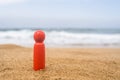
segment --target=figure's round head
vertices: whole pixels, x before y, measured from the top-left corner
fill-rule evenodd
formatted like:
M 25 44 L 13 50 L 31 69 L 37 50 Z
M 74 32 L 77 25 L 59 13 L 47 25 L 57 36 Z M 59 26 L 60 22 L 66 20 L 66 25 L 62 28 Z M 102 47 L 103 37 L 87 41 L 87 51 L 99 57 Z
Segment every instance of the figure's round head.
M 39 30 L 34 33 L 34 38 L 35 42 L 40 42 L 40 43 L 44 41 L 45 37 L 45 33 L 43 31 Z

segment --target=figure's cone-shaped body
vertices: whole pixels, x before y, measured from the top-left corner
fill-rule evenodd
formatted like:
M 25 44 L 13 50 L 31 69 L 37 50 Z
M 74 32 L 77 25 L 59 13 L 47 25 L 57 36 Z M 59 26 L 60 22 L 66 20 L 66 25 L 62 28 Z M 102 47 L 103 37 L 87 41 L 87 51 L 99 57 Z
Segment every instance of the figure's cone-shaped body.
M 34 45 L 34 53 L 33 62 L 34 70 L 38 70 L 46 68 L 45 67 L 45 46 L 43 42 L 45 38 L 45 33 L 43 31 L 39 30 L 35 32 L 34 35 L 34 39 L 36 43 Z

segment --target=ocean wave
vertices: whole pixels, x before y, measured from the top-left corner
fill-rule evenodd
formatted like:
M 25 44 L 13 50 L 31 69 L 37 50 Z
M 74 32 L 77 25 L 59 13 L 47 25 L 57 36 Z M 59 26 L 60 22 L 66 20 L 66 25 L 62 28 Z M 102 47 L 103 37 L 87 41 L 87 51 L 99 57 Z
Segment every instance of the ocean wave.
M 112 34 L 105 34 L 89 33 L 85 32 L 85 33 L 76 32 L 60 31 L 50 30 L 52 31 L 45 31 L 46 37 L 46 38 L 45 42 L 46 46 L 66 46 L 64 45 L 73 46 L 120 46 L 120 33 Z M 11 30 L 9 31 L 0 31 L 0 44 L 10 43 L 26 46 L 33 46 L 34 43 L 33 36 L 35 30 Z

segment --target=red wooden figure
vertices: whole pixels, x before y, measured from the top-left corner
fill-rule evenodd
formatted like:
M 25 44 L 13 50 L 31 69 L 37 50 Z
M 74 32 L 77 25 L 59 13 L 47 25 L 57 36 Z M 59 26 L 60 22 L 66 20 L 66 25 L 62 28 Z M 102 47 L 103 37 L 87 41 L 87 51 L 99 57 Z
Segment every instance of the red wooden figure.
M 34 50 L 33 63 L 34 69 L 35 71 L 38 70 L 46 68 L 45 67 L 45 46 L 43 40 L 44 42 L 45 37 L 45 33 L 43 31 L 39 30 L 35 32 L 34 35 L 35 44 L 34 45 Z

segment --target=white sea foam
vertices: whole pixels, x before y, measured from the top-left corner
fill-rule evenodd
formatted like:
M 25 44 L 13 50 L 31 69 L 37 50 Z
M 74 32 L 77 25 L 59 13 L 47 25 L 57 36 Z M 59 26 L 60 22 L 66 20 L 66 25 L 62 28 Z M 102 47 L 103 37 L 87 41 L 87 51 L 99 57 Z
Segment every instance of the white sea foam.
M 81 46 L 79 47 L 86 46 L 120 46 L 120 35 L 119 33 L 113 34 L 107 34 L 91 33 L 82 33 L 78 32 L 74 33 L 76 32 L 59 31 L 51 30 L 53 31 L 45 31 L 46 37 L 46 38 L 45 42 L 46 46 Z M 0 31 L 0 44 L 4 44 L 8 43 L 13 44 L 11 43 L 20 45 L 24 46 L 28 46 L 32 47 L 34 43 L 33 36 L 35 30 L 11 30 L 9 31 Z

